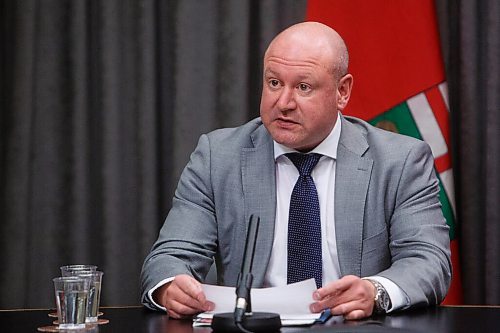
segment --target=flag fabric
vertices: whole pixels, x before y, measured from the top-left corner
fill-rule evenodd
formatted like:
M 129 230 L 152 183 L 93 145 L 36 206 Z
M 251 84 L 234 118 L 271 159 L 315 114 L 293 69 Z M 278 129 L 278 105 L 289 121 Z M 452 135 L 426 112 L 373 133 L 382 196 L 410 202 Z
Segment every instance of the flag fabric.
M 432 0 L 379 1 L 351 0 L 308 0 L 306 20 L 321 22 L 335 29 L 344 39 L 349 50 L 349 71 L 354 77 L 354 86 L 350 101 L 344 113 L 364 119 L 378 127 L 414 137 L 425 141 L 430 145 L 435 161 L 435 169 L 440 182 L 440 197 L 443 213 L 450 228 L 453 274 L 452 283 L 447 296 L 442 304 L 462 304 L 462 294 L 456 228 L 453 176 L 450 149 L 449 106 L 446 81 L 441 53 L 435 8 Z

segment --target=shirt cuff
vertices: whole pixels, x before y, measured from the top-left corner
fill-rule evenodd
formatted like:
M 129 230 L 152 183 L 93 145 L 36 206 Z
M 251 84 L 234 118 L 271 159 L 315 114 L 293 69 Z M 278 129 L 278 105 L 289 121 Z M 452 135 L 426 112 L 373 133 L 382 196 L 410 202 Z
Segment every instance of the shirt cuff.
M 147 297 L 149 302 L 157 308 L 166 312 L 167 312 L 166 308 L 156 303 L 153 298 L 153 292 L 162 286 L 173 281 L 175 278 L 176 277 L 172 277 L 164 279 L 163 279 L 147 292 Z
M 408 297 L 402 289 L 396 284 L 392 281 L 386 278 L 379 276 L 370 276 L 363 279 L 371 279 L 376 281 L 380 283 L 384 288 L 388 294 L 390 298 L 391 302 L 391 306 L 386 313 L 389 313 L 399 309 L 403 309 L 409 307 L 410 301 Z

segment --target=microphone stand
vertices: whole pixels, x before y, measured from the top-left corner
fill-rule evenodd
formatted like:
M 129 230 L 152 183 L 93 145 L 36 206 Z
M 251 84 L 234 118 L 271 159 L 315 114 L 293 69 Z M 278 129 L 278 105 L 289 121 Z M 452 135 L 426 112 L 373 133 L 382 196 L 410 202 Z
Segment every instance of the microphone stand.
M 234 313 L 223 313 L 214 315 L 212 321 L 212 327 L 213 331 L 222 333 L 229 332 L 278 332 L 281 327 L 280 315 L 274 313 L 260 312 L 252 312 L 251 303 L 251 288 L 253 277 L 251 270 L 253 262 L 260 218 L 251 214 L 247 234 L 242 267 L 238 277 L 236 292 L 236 303 Z

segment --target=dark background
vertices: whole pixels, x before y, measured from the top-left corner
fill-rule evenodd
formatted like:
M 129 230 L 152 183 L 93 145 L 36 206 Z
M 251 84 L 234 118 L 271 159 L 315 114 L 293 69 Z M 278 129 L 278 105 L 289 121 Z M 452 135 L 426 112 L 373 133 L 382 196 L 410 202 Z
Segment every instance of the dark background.
M 278 31 L 305 18 L 306 1 L 267 0 L 263 1 L 241 0 L 177 1 L 143 0 L 0 0 L 0 263 L 0 308 L 43 307 L 53 306 L 52 278 L 59 274 L 58 266 L 73 263 L 97 264 L 105 272 L 102 299 L 104 305 L 139 304 L 139 274 L 143 259 L 149 251 L 169 208 L 178 177 L 201 133 L 221 127 L 237 126 L 259 114 L 261 59 L 268 42 Z M 449 86 L 455 183 L 464 297 L 467 304 L 500 304 L 500 100 L 499 70 L 500 1 L 437 0 L 436 4 Z

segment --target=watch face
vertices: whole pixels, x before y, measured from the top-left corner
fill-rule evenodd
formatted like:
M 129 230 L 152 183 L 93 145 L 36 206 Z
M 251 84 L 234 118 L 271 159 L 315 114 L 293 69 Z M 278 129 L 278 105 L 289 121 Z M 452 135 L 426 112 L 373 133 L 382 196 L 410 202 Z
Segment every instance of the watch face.
M 387 293 L 388 292 L 383 291 L 381 294 L 380 300 L 381 302 L 381 306 L 386 313 L 389 308 L 391 303 L 390 300 L 390 299 Z

